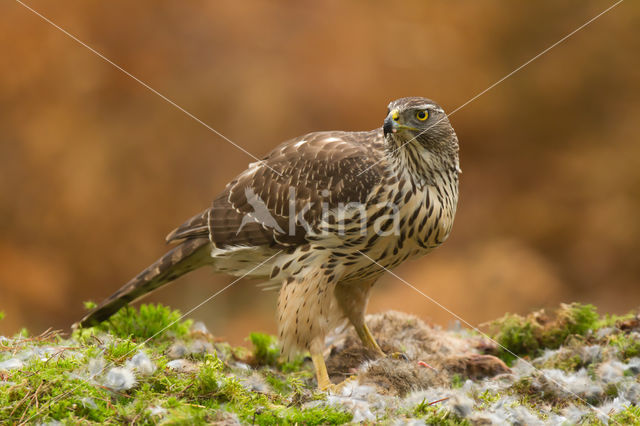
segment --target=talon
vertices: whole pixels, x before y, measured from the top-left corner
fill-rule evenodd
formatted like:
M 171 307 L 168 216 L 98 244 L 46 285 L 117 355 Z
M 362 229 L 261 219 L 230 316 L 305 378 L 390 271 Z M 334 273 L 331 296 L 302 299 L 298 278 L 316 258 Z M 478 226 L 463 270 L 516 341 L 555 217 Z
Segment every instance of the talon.
M 357 380 L 357 375 L 353 375 L 340 382 L 342 383 L 336 384 L 330 383 L 319 391 L 326 392 L 329 394 L 336 395 L 342 395 L 344 390 L 345 386 Z
M 409 357 L 404 353 L 400 352 L 392 352 L 387 356 L 397 360 L 402 360 L 407 362 L 409 361 Z
M 367 326 L 363 323 L 360 327 L 355 327 L 358 334 L 364 345 L 370 349 L 374 351 L 381 357 L 387 356 L 385 354 L 379 346 Z

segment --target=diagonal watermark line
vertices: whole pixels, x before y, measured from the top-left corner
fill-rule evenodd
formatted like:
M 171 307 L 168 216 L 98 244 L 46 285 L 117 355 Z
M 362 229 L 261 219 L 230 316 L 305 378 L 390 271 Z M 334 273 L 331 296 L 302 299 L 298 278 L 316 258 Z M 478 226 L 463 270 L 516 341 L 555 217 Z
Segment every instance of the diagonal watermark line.
M 468 105 L 512 76 L 542 56 L 580 31 L 623 2 L 625 0 L 618 0 L 618 1 L 601 12 L 580 26 L 527 61 L 479 93 L 452 111 L 450 116 Z
M 282 250 L 278 250 L 278 251 L 241 276 L 234 280 L 229 284 L 192 308 L 149 338 L 135 346 L 135 347 L 119 358 L 124 358 L 140 348 L 154 338 L 165 331 L 173 325 L 205 304 L 247 276 L 260 267 L 266 264 L 276 256 L 282 252 Z M 81 383 L 79 385 L 51 400 L 25 421 L 20 423 L 20 425 L 29 423 L 34 418 L 43 412 L 48 407 L 57 401 L 71 394 L 81 386 Z M 92 375 L 92 377 L 96 377 L 104 372 L 107 368 L 109 366 L 113 365 L 113 362 L 109 362 L 98 372 Z
M 19 0 L 14 0 L 18 3 L 60 31 L 67 36 L 93 53 L 156 95 L 183 113 L 203 126 L 257 161 L 267 167 L 280 176 L 283 175 L 268 165 L 263 161 L 215 129 L 175 102 L 152 87 L 148 84 L 129 72 L 125 69 L 111 60 L 107 57 L 55 23 L 31 7 Z
M 445 116 L 450 117 L 494 88 L 499 85 L 512 76 L 571 37 L 610 11 L 625 0 L 619 0 L 601 12 L 542 51 L 519 66 L 515 69 L 486 88 L 456 108 L 450 113 Z M 392 154 L 396 152 L 423 134 L 443 120 L 445 118 L 442 118 L 417 135 L 405 142 L 399 147 L 393 150 Z M 372 168 L 382 160 L 379 160 L 358 174 L 358 176 Z
M 466 325 L 503 349 L 530 367 L 544 376 L 548 380 L 552 382 L 561 388 L 566 392 L 574 396 L 595 411 L 606 416 L 608 420 L 615 421 L 608 414 L 593 405 L 552 378 L 546 375 L 543 371 L 536 367 L 530 362 L 522 358 L 514 353 L 509 349 L 495 340 L 443 305 L 417 288 L 407 281 L 393 272 L 389 269 L 358 249 L 359 253 L 400 281 L 417 292 L 430 301 Z
M 147 343 L 154 338 L 176 323 L 196 310 L 235 284 L 260 267 L 264 265 L 270 261 L 275 257 L 283 251 L 279 250 L 268 258 L 238 278 L 194 307 L 189 310 L 177 319 L 147 339 L 135 348 L 127 353 L 123 356 L 121 358 L 125 357 L 131 353 L 139 347 Z

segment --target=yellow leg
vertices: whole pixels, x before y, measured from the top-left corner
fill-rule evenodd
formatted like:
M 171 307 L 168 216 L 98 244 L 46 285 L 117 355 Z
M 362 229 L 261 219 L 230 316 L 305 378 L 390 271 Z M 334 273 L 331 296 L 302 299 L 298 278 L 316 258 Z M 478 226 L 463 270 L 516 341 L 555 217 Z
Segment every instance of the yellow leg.
M 314 366 L 319 390 L 323 391 L 329 388 L 331 385 L 327 371 L 325 362 L 322 354 L 313 354 L 312 359 Z
M 379 346 L 367 326 L 366 323 L 362 323 L 362 326 L 358 327 L 359 326 L 354 326 L 358 335 L 365 346 L 377 352 L 381 356 L 386 356 L 386 355 Z

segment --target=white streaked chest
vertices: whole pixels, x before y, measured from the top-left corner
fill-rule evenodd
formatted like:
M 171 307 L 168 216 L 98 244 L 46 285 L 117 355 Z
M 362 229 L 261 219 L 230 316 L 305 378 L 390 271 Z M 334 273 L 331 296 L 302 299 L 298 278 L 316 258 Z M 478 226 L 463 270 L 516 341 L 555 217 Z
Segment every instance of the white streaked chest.
M 408 259 L 424 255 L 444 242 L 450 234 L 453 224 L 457 202 L 457 177 L 438 176 L 437 185 L 426 185 L 420 188 L 407 182 L 392 189 L 386 199 L 394 201 L 378 208 L 389 209 L 390 203 L 394 220 L 392 229 L 386 229 L 382 226 L 374 224 L 366 229 L 369 236 L 357 250 L 363 255 L 349 265 L 344 275 L 348 279 L 361 279 L 378 274 L 385 268 L 391 269 Z M 378 219 L 378 223 L 387 223 L 384 215 Z

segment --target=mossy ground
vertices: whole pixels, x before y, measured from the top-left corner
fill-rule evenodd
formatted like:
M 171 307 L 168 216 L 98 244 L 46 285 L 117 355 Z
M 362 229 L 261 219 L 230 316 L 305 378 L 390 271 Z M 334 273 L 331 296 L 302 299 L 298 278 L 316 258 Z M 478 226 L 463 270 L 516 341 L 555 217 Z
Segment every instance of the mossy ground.
M 640 425 L 640 411 L 634 401 L 625 405 L 619 401 L 633 399 L 633 385 L 639 390 L 640 364 L 640 321 L 635 314 L 619 317 L 599 315 L 592 305 L 562 305 L 553 316 L 539 311 L 524 317 L 509 314 L 491 325 L 493 336 L 504 348 L 494 347 L 497 355 L 514 367 L 513 374 L 473 381 L 459 373 L 451 375 L 447 385 L 424 390 L 416 389 L 401 398 L 378 395 L 375 389 L 359 399 L 351 395 L 337 398 L 316 391 L 311 363 L 304 355 L 287 363 L 280 357 L 277 339 L 271 336 L 253 332 L 248 338 L 253 349 L 231 346 L 214 338 L 202 325 L 180 320 L 180 313 L 159 305 L 143 305 L 138 309 L 126 308 L 98 327 L 76 330 L 69 337 L 55 331 L 32 337 L 25 331 L 11 338 L 0 338 L 0 424 L 38 423 L 59 421 L 65 423 L 137 423 L 194 424 L 211 422 L 254 424 L 340 424 L 363 420 L 373 423 L 415 419 L 432 425 L 472 424 L 484 415 L 491 422 L 526 420 L 528 415 L 538 421 L 551 423 L 567 416 L 570 409 L 580 411 L 576 418 L 583 424 L 619 423 Z M 514 354 L 529 360 L 539 371 L 527 370 Z M 612 405 L 609 419 L 600 412 Z M 372 412 L 363 417 L 362 407 Z M 589 404 L 604 409 L 591 410 Z
M 185 357 L 197 367 L 192 371 L 175 371 L 167 366 L 171 360 L 164 354 L 177 339 L 185 345 L 211 337 L 200 331 L 191 331 L 191 321 L 179 321 L 180 313 L 161 306 L 143 305 L 139 310 L 128 308 L 121 311 L 110 320 L 94 328 L 77 330 L 67 339 L 55 331 L 34 337 L 19 336 L 2 340 L 2 359 L 26 358 L 20 367 L 0 371 L 0 424 L 27 422 L 61 421 L 71 423 L 89 422 L 118 424 L 123 423 L 143 423 L 194 424 L 237 419 L 244 423 L 271 424 L 339 424 L 351 421 L 351 414 L 328 407 L 301 408 L 301 401 L 317 397 L 309 391 L 311 374 L 301 370 L 302 361 L 283 363 L 278 361 L 276 341 L 270 336 L 255 333 L 250 336 L 255 348 L 252 352 L 217 342 L 213 354 L 190 353 Z M 101 377 L 112 368 L 126 366 L 126 362 L 141 349 L 158 369 L 151 375 L 135 375 L 136 384 L 132 388 L 119 390 L 105 386 Z M 276 392 L 259 392 L 242 383 L 230 366 L 230 362 L 250 365 L 263 373 Z M 103 360 L 96 371 L 87 371 L 87 365 L 98 359 Z M 25 351 L 36 352 L 32 358 Z
M 614 325 L 619 318 L 610 316 L 601 319 L 593 305 L 575 304 L 562 304 L 552 317 L 543 310 L 535 312 L 525 317 L 513 314 L 507 314 L 502 318 L 491 323 L 492 333 L 494 337 L 502 346 L 499 351 L 498 356 L 510 365 L 518 356 L 532 358 L 541 354 L 544 349 L 556 349 L 566 342 L 569 337 L 585 336 L 590 332 L 608 325 Z

